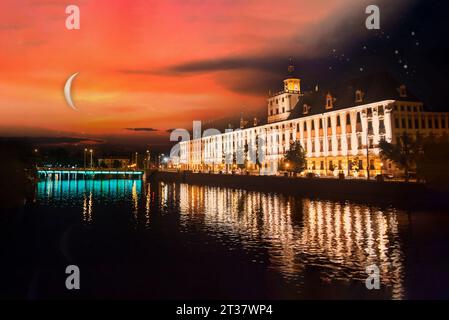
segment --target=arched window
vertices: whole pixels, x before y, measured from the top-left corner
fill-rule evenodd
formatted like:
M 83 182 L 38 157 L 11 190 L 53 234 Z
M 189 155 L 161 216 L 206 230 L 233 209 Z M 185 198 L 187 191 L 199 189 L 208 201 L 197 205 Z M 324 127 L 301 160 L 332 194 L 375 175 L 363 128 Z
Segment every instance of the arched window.
M 363 102 L 364 93 L 360 90 L 356 90 L 355 95 L 355 101 L 356 103 L 360 103 Z
M 329 92 L 326 96 L 326 109 L 332 109 L 333 107 L 333 98 L 331 94 Z
M 307 114 L 309 110 L 309 106 L 306 104 L 304 104 L 303 107 L 303 114 Z

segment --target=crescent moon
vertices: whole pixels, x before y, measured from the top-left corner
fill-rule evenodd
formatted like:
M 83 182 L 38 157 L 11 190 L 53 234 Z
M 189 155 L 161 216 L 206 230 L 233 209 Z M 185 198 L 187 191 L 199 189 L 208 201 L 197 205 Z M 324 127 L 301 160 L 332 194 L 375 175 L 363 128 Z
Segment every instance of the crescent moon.
M 75 73 L 69 77 L 65 84 L 64 89 L 64 94 L 66 101 L 73 110 L 78 111 L 79 111 L 74 104 L 71 95 L 71 87 L 73 79 L 77 76 L 79 72 L 77 72 Z

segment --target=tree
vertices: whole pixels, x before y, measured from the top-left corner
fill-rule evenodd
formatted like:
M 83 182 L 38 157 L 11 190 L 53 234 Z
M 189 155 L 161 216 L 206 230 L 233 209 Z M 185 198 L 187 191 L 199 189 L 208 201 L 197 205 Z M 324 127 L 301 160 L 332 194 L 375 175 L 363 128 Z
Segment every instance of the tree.
M 237 163 L 238 168 L 242 169 L 246 169 L 247 165 L 247 160 L 249 147 L 247 143 L 245 142 L 244 146 L 239 146 L 237 152 L 237 161 L 238 159 L 240 163 Z
M 409 173 L 412 168 L 416 168 L 417 164 L 417 161 L 420 156 L 422 148 L 421 140 L 419 137 L 414 141 L 409 135 L 405 134 L 399 137 L 397 144 L 389 143 L 382 139 L 379 144 L 380 154 L 382 159 L 391 161 L 404 171 L 406 182 L 409 178 Z
M 257 169 L 260 169 L 262 164 L 260 162 L 259 158 L 261 158 L 262 152 L 262 146 L 259 145 L 259 135 L 257 134 L 255 138 L 255 146 L 253 152 L 254 157 L 255 155 L 255 164 Z
M 300 142 L 301 141 L 295 140 L 297 141 L 291 142 L 289 150 L 285 152 L 282 167 L 284 170 L 297 173 L 301 173 L 306 167 L 306 156 L 305 151 Z

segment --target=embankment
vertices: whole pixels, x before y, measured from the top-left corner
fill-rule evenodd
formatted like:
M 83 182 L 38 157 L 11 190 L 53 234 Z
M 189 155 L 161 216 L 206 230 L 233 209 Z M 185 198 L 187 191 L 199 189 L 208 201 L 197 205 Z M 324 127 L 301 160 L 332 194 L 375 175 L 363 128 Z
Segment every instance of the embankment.
M 346 200 L 383 205 L 399 205 L 408 207 L 437 208 L 448 208 L 449 203 L 448 196 L 431 189 L 424 184 L 387 181 L 383 182 L 360 180 L 346 180 L 319 178 L 314 179 L 277 176 L 256 176 L 179 172 L 154 171 L 148 174 L 151 180 L 170 182 L 177 182 L 198 185 L 243 189 L 253 191 L 281 193 L 291 195 L 342 201 Z

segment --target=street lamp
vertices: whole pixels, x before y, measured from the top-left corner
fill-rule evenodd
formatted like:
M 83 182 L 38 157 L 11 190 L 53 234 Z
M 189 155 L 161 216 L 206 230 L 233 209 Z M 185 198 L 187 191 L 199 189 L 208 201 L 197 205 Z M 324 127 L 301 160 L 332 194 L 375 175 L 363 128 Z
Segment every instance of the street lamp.
M 89 150 L 90 154 L 90 166 L 92 170 L 93 167 L 93 150 L 91 149 Z
M 150 157 L 150 151 L 148 150 L 146 150 L 147 155 L 146 162 L 146 169 L 149 169 Z
M 84 170 L 86 167 L 86 156 L 87 158 L 86 154 L 88 150 L 86 147 L 84 150 Z
M 35 166 L 38 167 L 38 154 L 39 150 L 36 148 L 32 151 L 34 151 L 34 154 Z

